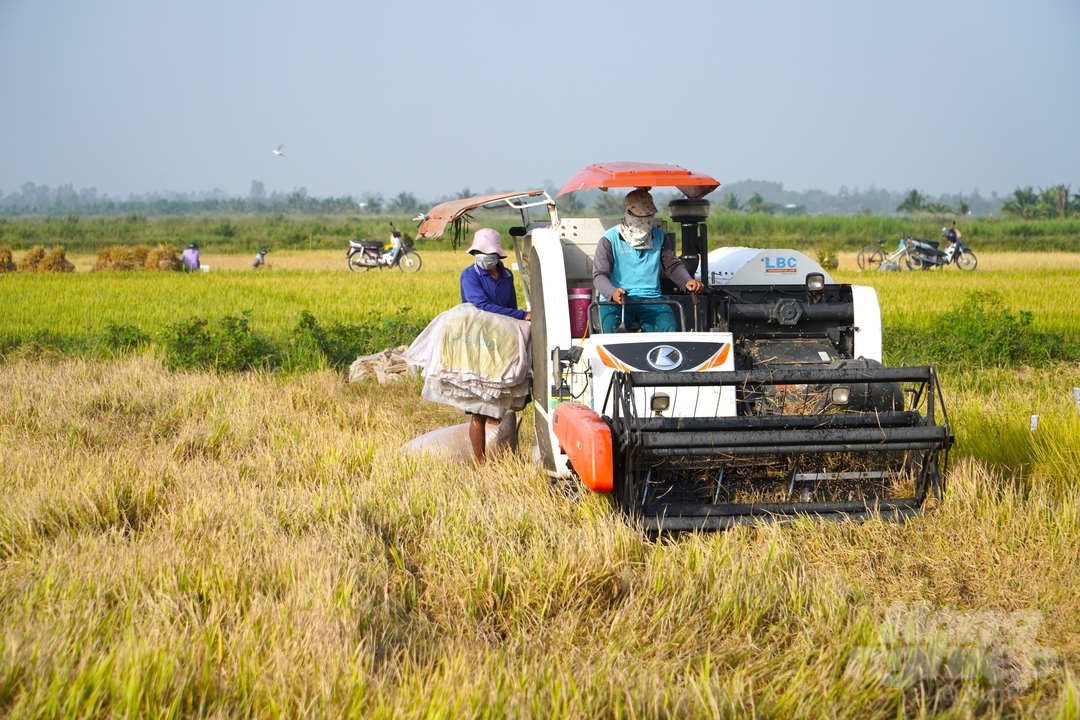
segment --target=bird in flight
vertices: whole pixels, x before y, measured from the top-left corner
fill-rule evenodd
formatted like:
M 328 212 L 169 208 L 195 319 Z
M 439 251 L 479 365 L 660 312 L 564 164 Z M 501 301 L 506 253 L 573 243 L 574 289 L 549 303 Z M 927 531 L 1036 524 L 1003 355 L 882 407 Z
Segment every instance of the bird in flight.
M 284 145 L 280 145 L 277 149 L 272 151 L 274 155 L 283 157 L 284 156 L 283 149 Z

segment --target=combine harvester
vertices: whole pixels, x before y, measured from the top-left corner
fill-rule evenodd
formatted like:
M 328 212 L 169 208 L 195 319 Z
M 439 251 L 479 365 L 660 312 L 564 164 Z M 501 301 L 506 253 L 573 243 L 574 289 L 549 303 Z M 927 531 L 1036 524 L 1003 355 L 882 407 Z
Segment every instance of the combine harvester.
M 539 459 L 552 476 L 579 478 L 590 490 L 613 494 L 619 508 L 650 531 L 713 529 L 806 516 L 830 519 L 903 518 L 917 513 L 930 493 L 941 499 L 951 434 L 936 374 L 932 366 L 889 368 L 882 366 L 880 306 L 874 288 L 836 283 L 820 265 L 799 251 L 727 248 L 708 251 L 706 221 L 711 205 L 703 198 L 720 186 L 713 178 L 674 166 L 631 163 L 593 164 L 566 183 L 558 195 L 586 189 L 675 187 L 685 196 L 668 203 L 671 222 L 678 225 L 683 263 L 706 287 L 700 294 L 688 294 L 663 278 L 662 289 L 674 311 L 681 331 L 664 333 L 600 333 L 599 308 L 592 286 L 592 259 L 599 237 L 621 219 L 561 218 L 552 197 L 540 190 L 463 198 L 434 207 L 419 228 L 420 237 L 434 237 L 478 207 L 520 210 L 522 225 L 509 230 L 532 316 L 534 415 Z M 674 244 L 676 235 L 665 227 L 667 242 Z

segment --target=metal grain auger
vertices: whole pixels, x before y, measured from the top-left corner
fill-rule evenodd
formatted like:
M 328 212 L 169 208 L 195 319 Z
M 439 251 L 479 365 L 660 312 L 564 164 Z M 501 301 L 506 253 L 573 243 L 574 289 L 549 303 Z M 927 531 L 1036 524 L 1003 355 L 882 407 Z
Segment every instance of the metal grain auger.
M 532 316 L 533 394 L 538 457 L 552 476 L 577 477 L 592 491 L 612 493 L 619 507 L 649 531 L 714 529 L 807 516 L 830 519 L 903 518 L 919 512 L 928 496 L 943 497 L 945 467 L 952 439 L 942 394 L 933 366 L 886 368 L 881 363 L 881 311 L 874 288 L 835 283 L 821 266 L 799 251 L 728 247 L 707 251 L 708 194 L 720 185 L 713 178 L 673 166 L 630 163 L 592 165 L 569 180 L 559 194 L 592 188 L 677 187 L 685 197 L 669 202 L 671 221 L 680 227 L 682 262 L 706 287 L 695 296 L 661 282 L 681 329 L 662 333 L 601 333 L 592 282 L 592 257 L 601 234 L 620 219 L 560 218 L 553 198 L 541 190 L 466 198 L 434 207 L 420 228 L 420 236 L 437 237 L 447 224 L 480 207 L 511 207 L 521 212 L 523 225 L 510 229 Z M 529 212 L 543 208 L 548 216 L 535 222 Z M 666 232 L 666 242 L 675 243 L 675 232 Z

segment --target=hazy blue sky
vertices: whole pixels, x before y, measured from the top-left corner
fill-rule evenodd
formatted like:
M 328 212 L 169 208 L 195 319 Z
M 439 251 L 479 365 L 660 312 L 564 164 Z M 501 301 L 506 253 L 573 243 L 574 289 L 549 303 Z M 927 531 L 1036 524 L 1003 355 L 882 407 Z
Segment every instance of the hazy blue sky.
M 315 196 L 412 191 L 422 200 L 468 188 L 522 189 L 549 181 L 557 185 L 592 161 L 633 160 L 679 164 L 730 182 L 751 178 L 784 182 L 789 189 L 848 187 L 1008 193 L 1018 185 L 1080 184 L 1080 8 L 1078 0 L 966 0 L 711 2 L 486 2 L 479 0 L 444 2 L 308 0 L 302 3 L 238 1 L 0 0 L 0 192 L 11 193 L 25 182 L 95 188 L 115 196 L 159 190 L 248 192 L 253 178 L 264 182 L 269 193 L 305 187 Z M 270 152 L 284 143 L 283 159 Z

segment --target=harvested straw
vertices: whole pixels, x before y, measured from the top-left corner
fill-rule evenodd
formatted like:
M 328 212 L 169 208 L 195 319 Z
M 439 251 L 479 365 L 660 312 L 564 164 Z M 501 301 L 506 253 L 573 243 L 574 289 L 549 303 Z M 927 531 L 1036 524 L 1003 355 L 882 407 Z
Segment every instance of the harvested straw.
M 133 248 L 121 245 L 116 245 L 101 251 L 98 256 L 93 271 L 128 271 L 142 268 L 142 264 L 138 260 Z
M 140 244 L 132 248 L 132 252 L 135 260 L 136 268 L 141 269 L 145 267 L 146 262 L 150 249 L 145 245 Z
M 143 266 L 146 270 L 159 271 L 179 271 L 183 269 L 183 264 L 174 246 L 165 244 L 161 244 L 149 251 L 144 261 Z
M 37 272 L 40 264 L 46 253 L 44 246 L 35 246 L 27 253 L 18 265 L 18 272 Z
M 73 272 L 75 268 L 73 264 L 66 257 L 66 249 L 62 246 L 57 246 L 45 254 L 38 267 L 38 272 Z
M 14 263 L 12 253 L 9 246 L 5 245 L 0 246 L 0 273 L 16 272 L 17 268 L 16 264 Z

